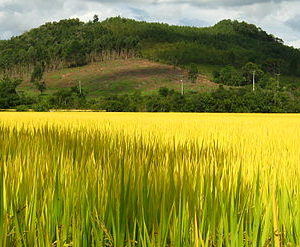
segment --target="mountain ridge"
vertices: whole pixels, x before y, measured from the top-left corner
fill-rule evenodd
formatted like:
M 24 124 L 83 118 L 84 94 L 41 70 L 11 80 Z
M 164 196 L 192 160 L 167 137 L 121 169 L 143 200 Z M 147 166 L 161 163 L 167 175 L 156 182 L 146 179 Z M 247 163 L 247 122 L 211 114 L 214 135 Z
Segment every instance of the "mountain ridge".
M 283 73 L 296 75 L 300 74 L 300 50 L 284 45 L 282 40 L 267 33 L 254 25 L 236 21 L 224 20 L 211 27 L 200 28 L 156 23 L 151 23 L 118 17 L 113 17 L 100 22 L 82 22 L 78 19 L 71 19 L 48 23 L 9 40 L 0 41 L 0 69 L 1 73 L 22 74 L 32 71 L 34 66 L 38 63 L 44 63 L 49 71 L 59 68 L 77 66 L 87 64 L 96 60 L 101 60 L 119 58 L 140 57 L 164 63 L 185 66 L 191 63 L 212 65 L 241 67 L 248 62 L 254 62 L 265 67 L 274 60 L 282 64 L 280 69 Z

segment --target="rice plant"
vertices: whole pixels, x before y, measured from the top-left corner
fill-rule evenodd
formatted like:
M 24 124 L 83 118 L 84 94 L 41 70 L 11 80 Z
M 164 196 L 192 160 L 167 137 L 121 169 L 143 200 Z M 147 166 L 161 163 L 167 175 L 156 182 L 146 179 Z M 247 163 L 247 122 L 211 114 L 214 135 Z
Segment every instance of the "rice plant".
M 276 246 L 300 246 L 300 115 L 196 114 L 65 113 L 0 113 L 0 246 L 51 246 L 64 247 L 68 246 L 131 247 L 173 247 Z

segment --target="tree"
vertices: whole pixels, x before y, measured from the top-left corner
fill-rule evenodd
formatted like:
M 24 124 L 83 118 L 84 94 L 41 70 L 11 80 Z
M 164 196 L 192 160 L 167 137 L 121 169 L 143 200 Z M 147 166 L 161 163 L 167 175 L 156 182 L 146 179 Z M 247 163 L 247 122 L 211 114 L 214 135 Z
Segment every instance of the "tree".
M 7 77 L 6 77 L 0 80 L 0 108 L 5 109 L 17 106 L 20 102 L 20 98 L 16 90 L 16 88 L 20 85 L 21 81 L 20 79 L 14 79 Z
M 236 57 L 233 51 L 230 51 L 228 54 L 228 59 L 231 65 L 235 65 L 236 59 Z
M 197 65 L 193 63 L 189 65 L 188 71 L 188 75 L 189 81 L 190 79 L 192 83 L 195 83 L 197 79 L 199 74 L 199 70 Z
M 285 65 L 285 61 L 284 61 L 281 59 L 267 59 L 263 65 L 263 66 L 265 70 L 273 75 L 280 74 L 284 69 Z
M 167 97 L 169 94 L 170 90 L 168 88 L 164 87 L 160 87 L 158 91 L 160 96 Z
M 269 77 L 268 82 L 267 80 L 266 86 L 265 88 L 274 91 L 272 92 L 276 92 L 277 88 L 278 90 L 277 85 L 277 80 L 273 77 Z
M 42 81 L 44 72 L 45 71 L 45 67 L 44 63 L 38 63 L 34 68 L 34 69 L 31 76 L 31 81 L 39 92 L 42 94 L 47 88 L 45 81 Z
M 231 86 L 240 86 L 244 84 L 245 80 L 245 79 L 240 71 L 231 66 L 227 66 L 222 69 L 221 69 L 219 73 L 219 77 L 215 78 L 216 83 L 220 83 Z M 217 76 L 217 74 L 214 75 Z
M 289 65 L 289 72 L 293 75 L 298 75 L 299 71 L 298 72 L 299 63 L 298 59 L 295 57 L 296 58 L 292 58 Z
M 54 93 L 50 99 L 50 104 L 55 108 L 80 108 L 85 107 L 86 103 L 86 96 L 83 90 L 80 90 L 77 86 L 73 86 L 75 87 L 61 89 Z
M 34 83 L 34 84 L 39 92 L 42 94 L 43 94 L 43 93 L 47 88 L 46 83 L 43 81 L 38 81 Z
M 44 63 L 39 63 L 35 65 L 33 71 L 31 75 L 31 81 L 32 83 L 37 82 L 42 80 L 45 69 L 45 67 Z
M 66 60 L 69 64 L 69 67 L 73 67 L 85 65 L 87 63 L 86 56 L 85 46 L 83 42 L 77 39 L 76 39 L 69 41 L 66 45 L 64 51 L 64 55 Z
M 95 23 L 99 22 L 99 18 L 98 15 L 95 14 L 93 18 L 93 23 Z
M 245 81 L 246 84 L 251 84 L 253 81 L 253 73 L 255 76 L 255 82 L 259 82 L 262 78 L 264 74 L 264 73 L 258 65 L 254 63 L 250 62 L 249 61 L 242 69 L 243 75 L 246 80 Z

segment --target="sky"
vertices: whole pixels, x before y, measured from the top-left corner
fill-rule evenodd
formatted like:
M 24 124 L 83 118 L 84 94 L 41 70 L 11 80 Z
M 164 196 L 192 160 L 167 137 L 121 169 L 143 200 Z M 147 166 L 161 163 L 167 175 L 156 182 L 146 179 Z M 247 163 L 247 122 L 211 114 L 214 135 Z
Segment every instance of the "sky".
M 300 49 L 300 6 L 300 0 L 291 0 L 287 1 L 277 0 L 0 0 L 0 39 L 8 39 L 47 22 L 70 18 L 78 18 L 85 22 L 92 19 L 95 13 L 101 21 L 109 17 L 118 16 L 153 22 L 162 22 L 171 24 L 201 27 L 214 25 L 219 21 L 225 19 L 231 19 L 248 22 L 257 25 L 269 33 L 283 39 L 286 44 Z

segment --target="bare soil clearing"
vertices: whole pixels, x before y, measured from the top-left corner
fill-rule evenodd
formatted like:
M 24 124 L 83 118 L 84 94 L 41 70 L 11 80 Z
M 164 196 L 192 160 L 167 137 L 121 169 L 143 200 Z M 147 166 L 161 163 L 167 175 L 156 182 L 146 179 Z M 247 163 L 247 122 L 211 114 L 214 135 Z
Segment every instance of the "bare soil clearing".
M 185 85 L 185 90 L 202 91 L 211 91 L 218 87 L 218 85 L 210 81 L 206 75 L 200 75 L 196 83 L 191 83 L 188 79 L 187 71 L 173 66 L 158 63 L 142 59 L 129 59 L 127 60 L 117 60 L 101 62 L 75 68 L 69 68 L 51 72 L 45 74 L 45 81 L 48 87 L 49 92 L 57 90 L 61 88 L 65 88 L 78 85 L 79 81 L 90 96 L 95 96 L 111 94 L 118 94 L 131 93 L 137 91 L 147 94 L 162 87 L 167 87 L 176 90 L 181 90 L 181 81 L 182 79 Z M 26 90 L 34 90 L 31 84 L 27 82 L 22 85 L 22 88 Z

